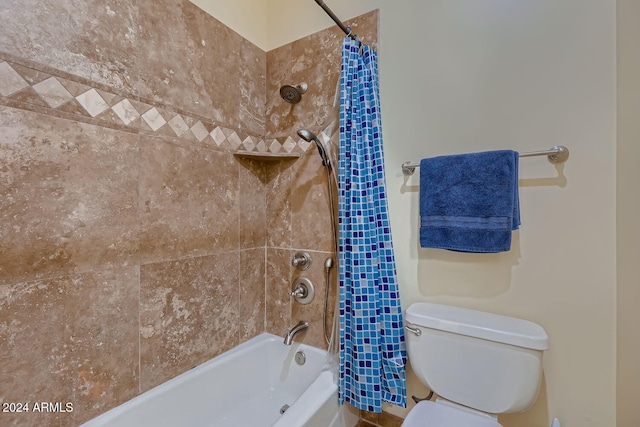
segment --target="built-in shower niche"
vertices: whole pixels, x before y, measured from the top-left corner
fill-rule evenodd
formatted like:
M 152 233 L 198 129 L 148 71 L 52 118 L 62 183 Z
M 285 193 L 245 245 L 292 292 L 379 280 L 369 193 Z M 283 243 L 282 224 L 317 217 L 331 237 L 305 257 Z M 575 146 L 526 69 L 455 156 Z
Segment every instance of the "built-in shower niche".
M 237 158 L 251 160 L 262 162 L 273 162 L 285 160 L 294 161 L 300 157 L 300 153 L 281 153 L 261 152 L 241 151 L 237 151 L 232 154 Z
M 250 171 L 260 180 L 263 185 L 267 184 L 272 178 L 292 165 L 301 157 L 300 153 L 280 153 L 240 151 L 233 152 L 234 157 L 238 160 L 240 164 Z M 275 173 L 268 173 L 267 170 L 275 168 Z

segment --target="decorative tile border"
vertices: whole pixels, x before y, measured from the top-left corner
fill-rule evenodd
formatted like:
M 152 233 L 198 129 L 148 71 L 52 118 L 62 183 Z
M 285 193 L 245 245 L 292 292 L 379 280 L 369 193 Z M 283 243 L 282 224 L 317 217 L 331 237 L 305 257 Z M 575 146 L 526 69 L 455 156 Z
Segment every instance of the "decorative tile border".
M 218 125 L 202 117 L 184 112 L 177 112 L 170 107 L 153 104 L 134 96 L 120 94 L 96 84 L 88 84 L 83 80 L 42 66 L 43 70 L 2 53 L 0 57 L 0 104 L 130 132 L 177 138 L 230 151 L 241 151 L 280 153 L 305 152 L 313 145 L 302 139 L 296 140 L 290 137 L 265 140 L 259 136 L 244 135 L 233 129 Z M 318 136 L 324 142 L 328 142 L 332 135 L 333 123 Z

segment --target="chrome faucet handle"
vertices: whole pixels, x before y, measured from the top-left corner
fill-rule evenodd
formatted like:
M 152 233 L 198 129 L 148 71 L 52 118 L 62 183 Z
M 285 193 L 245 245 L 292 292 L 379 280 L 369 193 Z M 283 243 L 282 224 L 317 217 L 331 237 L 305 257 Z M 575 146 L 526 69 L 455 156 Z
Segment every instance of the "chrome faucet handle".
M 311 265 L 312 261 L 311 257 L 309 253 L 305 251 L 298 251 L 294 256 L 292 260 L 292 266 L 293 266 L 301 270 L 307 270 Z
M 308 292 L 307 288 L 301 284 L 298 284 L 298 285 L 293 291 L 289 292 L 289 295 L 295 297 L 305 298 L 307 296 L 307 292 Z
M 308 278 L 304 277 L 299 277 L 295 279 L 292 292 L 287 293 L 291 296 L 295 298 L 298 303 L 304 304 L 308 304 L 313 300 L 315 293 L 314 285 Z

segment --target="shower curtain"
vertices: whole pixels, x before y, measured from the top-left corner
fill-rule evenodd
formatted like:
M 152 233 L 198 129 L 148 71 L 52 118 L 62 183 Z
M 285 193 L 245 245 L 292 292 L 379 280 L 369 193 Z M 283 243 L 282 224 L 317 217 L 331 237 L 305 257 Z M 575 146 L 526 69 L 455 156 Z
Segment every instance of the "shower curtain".
M 339 314 L 340 318 L 339 349 L 339 386 L 341 403 L 348 402 L 357 408 L 373 412 L 382 412 L 382 400 L 406 407 L 406 386 L 405 373 L 406 355 L 402 316 L 397 284 L 395 261 L 390 231 L 384 172 L 377 62 L 377 52 L 359 42 L 348 37 L 344 39 L 340 84 L 340 141 L 338 171 L 339 193 Z

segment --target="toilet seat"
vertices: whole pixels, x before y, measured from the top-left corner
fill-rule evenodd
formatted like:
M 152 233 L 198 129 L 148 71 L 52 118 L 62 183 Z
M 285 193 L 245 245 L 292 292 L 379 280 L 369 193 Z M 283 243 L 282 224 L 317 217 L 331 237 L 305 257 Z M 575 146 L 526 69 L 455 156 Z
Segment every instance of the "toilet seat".
M 493 417 L 476 413 L 459 408 L 447 403 L 427 401 L 421 401 L 411 410 L 403 423 L 401 427 L 498 427 L 502 427 Z

